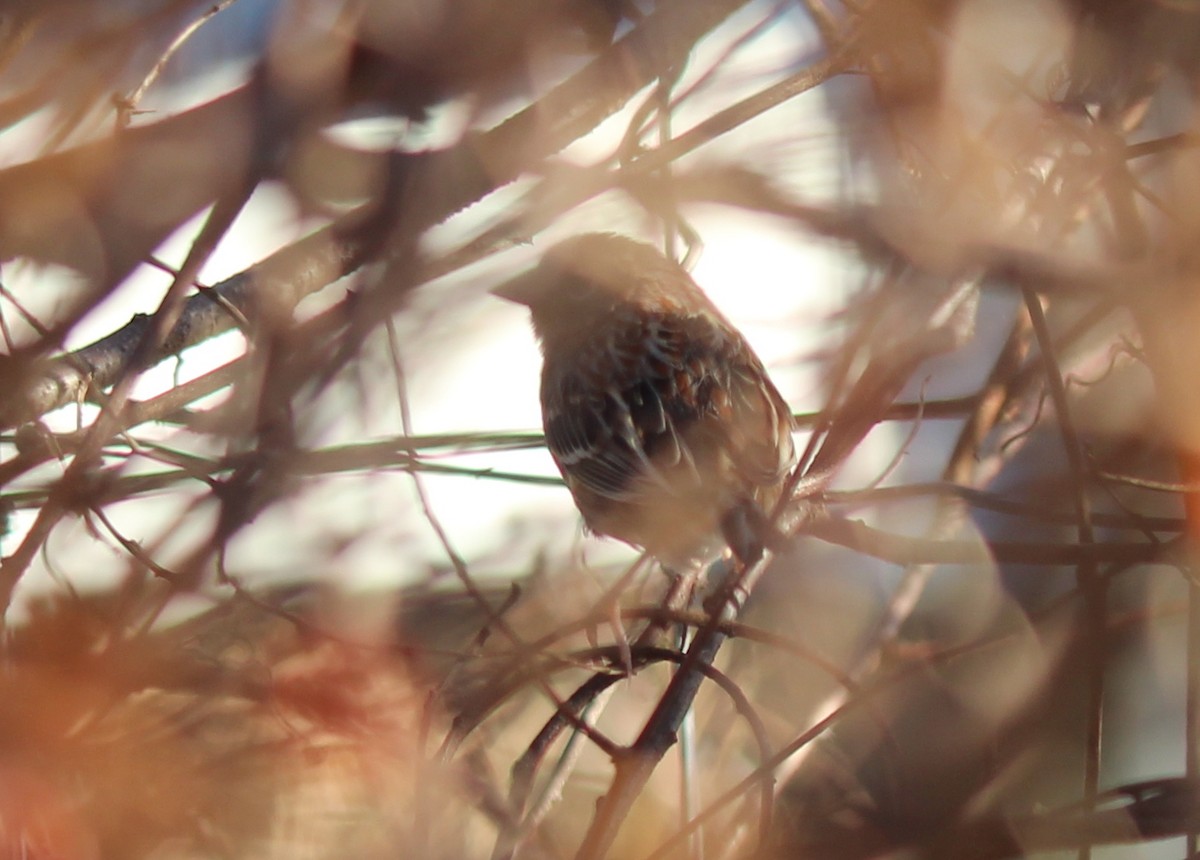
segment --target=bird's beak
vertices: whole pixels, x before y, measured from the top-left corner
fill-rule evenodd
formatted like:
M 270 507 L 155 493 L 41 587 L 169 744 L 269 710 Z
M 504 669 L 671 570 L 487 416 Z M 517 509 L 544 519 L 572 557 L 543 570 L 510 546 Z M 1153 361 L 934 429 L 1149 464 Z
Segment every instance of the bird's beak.
M 537 269 L 530 269 L 493 288 L 488 292 L 498 297 L 519 304 L 530 306 L 545 293 L 544 279 L 538 276 Z

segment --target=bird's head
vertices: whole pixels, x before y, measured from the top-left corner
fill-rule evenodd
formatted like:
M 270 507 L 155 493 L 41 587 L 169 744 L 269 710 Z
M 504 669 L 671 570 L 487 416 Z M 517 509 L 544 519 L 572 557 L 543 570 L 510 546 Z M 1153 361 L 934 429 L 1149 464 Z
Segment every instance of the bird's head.
M 595 233 L 574 236 L 550 248 L 536 266 L 493 289 L 493 295 L 530 307 L 535 332 L 542 341 L 576 339 L 610 316 L 624 311 L 692 313 L 712 307 L 683 269 L 651 246 L 617 234 Z

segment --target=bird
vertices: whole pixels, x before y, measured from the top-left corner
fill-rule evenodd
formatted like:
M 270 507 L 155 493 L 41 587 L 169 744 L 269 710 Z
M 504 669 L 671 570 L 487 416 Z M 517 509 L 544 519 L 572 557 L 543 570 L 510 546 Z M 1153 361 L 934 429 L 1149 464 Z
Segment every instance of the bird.
M 670 571 L 687 571 L 729 554 L 746 566 L 757 562 L 776 536 L 768 514 L 778 501 L 795 460 L 792 413 L 747 340 L 712 303 L 685 268 L 648 244 L 615 233 L 587 233 L 568 238 L 548 249 L 534 267 L 490 290 L 495 296 L 527 306 L 543 358 L 540 395 L 546 443 L 588 530 L 645 550 Z

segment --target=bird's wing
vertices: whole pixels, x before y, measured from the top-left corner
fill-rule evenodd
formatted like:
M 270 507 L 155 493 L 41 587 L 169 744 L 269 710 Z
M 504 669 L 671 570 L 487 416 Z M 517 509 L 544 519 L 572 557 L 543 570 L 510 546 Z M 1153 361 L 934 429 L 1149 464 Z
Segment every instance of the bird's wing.
M 571 380 L 562 385 L 548 388 L 543 398 L 544 422 L 548 447 L 568 482 L 579 484 L 591 492 L 614 500 L 625 501 L 635 496 L 634 480 L 641 470 L 642 459 L 629 440 L 629 434 L 621 429 L 629 424 L 628 411 L 620 397 L 604 389 L 586 392 Z
M 666 360 L 667 372 L 646 374 L 656 380 L 655 387 L 668 407 L 664 431 L 657 437 L 645 439 L 646 447 L 656 463 L 672 462 L 682 456 L 700 463 L 701 470 L 714 468 L 717 458 L 730 460 L 743 481 L 751 487 L 777 483 L 795 459 L 791 412 L 743 336 L 717 315 L 694 314 L 662 318 L 656 342 L 664 345 L 660 357 Z
M 592 492 L 620 502 L 638 497 L 643 481 L 651 481 L 674 493 L 687 493 L 711 478 L 717 452 L 726 453 L 749 484 L 774 483 L 795 457 L 789 433 L 791 415 L 743 338 L 719 319 L 706 314 L 666 314 L 641 317 L 591 344 L 581 345 L 569 362 L 548 361 L 543 384 L 543 406 L 548 445 L 565 477 Z
M 748 482 L 754 485 L 770 485 L 779 481 L 795 462 L 796 452 L 791 434 L 794 424 L 790 409 L 767 375 L 760 362 L 744 343 L 738 359 L 731 362 L 727 387 L 731 403 L 732 419 L 725 423 L 729 453 L 739 471 Z

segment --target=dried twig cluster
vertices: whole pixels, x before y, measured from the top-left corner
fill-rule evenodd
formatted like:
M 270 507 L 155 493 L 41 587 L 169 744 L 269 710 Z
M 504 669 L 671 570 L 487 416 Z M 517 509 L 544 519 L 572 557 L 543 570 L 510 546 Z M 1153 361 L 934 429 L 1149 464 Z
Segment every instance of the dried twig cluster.
M 1189 4 L 1079 0 L 784 0 L 282 3 L 243 81 L 199 105 L 145 113 L 191 42 L 244 6 L 163 0 L 97 5 L 57 0 L 10 6 L 0 32 L 1 140 L 36 140 L 0 171 L 0 337 L 0 499 L 7 521 L 0 585 L 7 634 L 0 683 L 0 844 L 12 856 L 899 857 L 996 858 L 1162 840 L 1171 856 L 1200 856 L 1200 599 L 1192 562 L 1200 530 L 1200 300 L 1197 103 L 1200 13 Z M 819 400 L 796 408 L 802 457 L 779 515 L 787 545 L 754 569 L 713 569 L 696 595 L 643 558 L 595 594 L 595 573 L 553 552 L 532 560 L 508 550 L 501 580 L 456 546 L 425 483 L 436 475 L 534 485 L 557 481 L 483 461 L 542 445 L 538 433 L 415 433 L 409 409 L 408 367 L 450 364 L 468 335 L 481 269 L 585 212 L 619 212 L 672 250 L 701 243 L 697 212 L 756 219 L 839 258 L 844 299 L 835 315 L 790 323 L 820 381 Z M 263 586 L 229 553 L 331 476 L 391 474 L 412 483 L 438 562 L 393 571 L 406 585 L 365 595 L 338 586 L 351 554 L 329 527 L 328 553 L 287 587 Z M 282 191 L 305 232 L 219 284 L 199 280 L 221 245 L 244 236 L 244 212 L 257 195 Z M 148 372 L 236 330 L 243 346 L 227 363 L 147 397 L 139 387 Z M 163 277 L 157 305 L 90 344 L 77 344 L 108 298 L 152 269 Z M 30 580 L 60 571 L 58 535 L 82 533 L 121 574 L 101 587 L 72 570 L 39 597 Z M 329 431 L 328 417 L 383 397 L 398 413 L 388 438 L 344 438 Z M 433 351 L 406 342 L 431 305 L 464 333 Z M 152 497 L 180 511 L 166 527 L 128 525 L 122 506 Z M 371 148 L 346 130 L 365 117 L 390 124 L 390 144 Z M 738 72 L 767 43 L 786 46 L 777 66 Z M 808 288 L 810 273 L 780 271 L 778 295 Z M 819 176 L 804 167 L 819 145 L 835 154 Z M 429 146 L 421 134 L 459 121 L 450 141 Z M 823 144 L 802 123 L 820 118 L 835 134 Z M 161 256 L 183 234 L 187 248 L 175 266 Z M 317 515 L 294 529 L 325 535 Z

